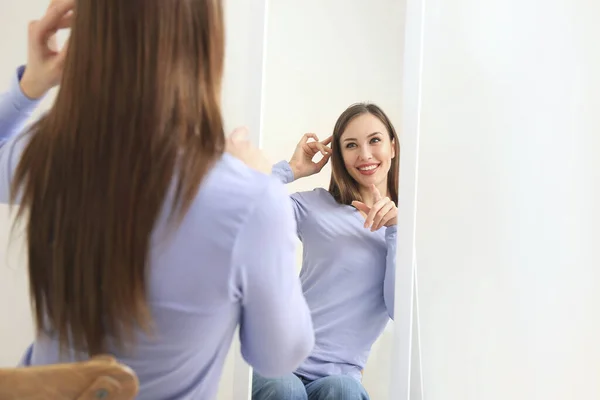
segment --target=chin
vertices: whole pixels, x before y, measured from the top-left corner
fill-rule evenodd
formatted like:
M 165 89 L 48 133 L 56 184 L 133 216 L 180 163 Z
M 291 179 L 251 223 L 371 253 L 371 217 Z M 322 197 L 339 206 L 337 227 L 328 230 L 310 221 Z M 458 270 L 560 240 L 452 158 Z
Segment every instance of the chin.
M 369 175 L 363 175 L 359 173 L 357 173 L 354 177 L 354 178 L 359 184 L 359 185 L 367 187 L 373 185 L 371 184 L 375 184 L 377 185 L 387 178 L 385 177 L 387 176 L 381 176 L 381 174 L 376 174 L 368 176 Z

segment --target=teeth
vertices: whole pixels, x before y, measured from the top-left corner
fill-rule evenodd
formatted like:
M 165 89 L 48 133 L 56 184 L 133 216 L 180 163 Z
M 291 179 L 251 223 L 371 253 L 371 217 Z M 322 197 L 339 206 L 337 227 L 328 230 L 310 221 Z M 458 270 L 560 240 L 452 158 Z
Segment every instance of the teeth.
M 372 170 L 378 167 L 378 165 L 372 165 L 370 166 L 359 168 L 360 170 L 365 171 Z

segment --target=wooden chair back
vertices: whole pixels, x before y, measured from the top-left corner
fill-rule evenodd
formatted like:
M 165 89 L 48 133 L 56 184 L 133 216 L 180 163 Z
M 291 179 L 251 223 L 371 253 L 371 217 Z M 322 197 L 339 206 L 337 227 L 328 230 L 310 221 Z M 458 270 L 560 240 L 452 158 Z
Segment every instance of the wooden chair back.
M 133 400 L 139 391 L 139 384 L 137 376 L 130 368 L 121 364 L 112 356 L 99 356 L 83 362 L 59 364 L 18 368 L 0 369 L 0 399 L 5 400 Z

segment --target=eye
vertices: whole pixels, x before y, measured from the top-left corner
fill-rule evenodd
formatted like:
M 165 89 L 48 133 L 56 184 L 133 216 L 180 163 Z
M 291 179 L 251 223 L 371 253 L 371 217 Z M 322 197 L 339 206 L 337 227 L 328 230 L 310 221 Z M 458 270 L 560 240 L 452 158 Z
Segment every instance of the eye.
M 376 143 L 381 141 L 381 139 L 377 137 L 375 137 L 371 139 L 370 143 Z
M 348 143 L 346 146 L 346 148 L 351 148 L 356 147 L 356 144 L 354 143 Z

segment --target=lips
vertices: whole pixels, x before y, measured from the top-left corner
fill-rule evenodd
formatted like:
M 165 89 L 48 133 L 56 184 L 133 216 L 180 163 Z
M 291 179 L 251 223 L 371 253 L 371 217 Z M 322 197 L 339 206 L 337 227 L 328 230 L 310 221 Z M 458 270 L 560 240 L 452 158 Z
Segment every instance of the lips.
M 379 167 L 379 164 L 365 164 L 358 167 L 357 168 L 359 172 L 360 173 L 364 175 L 370 175 L 375 174 Z

